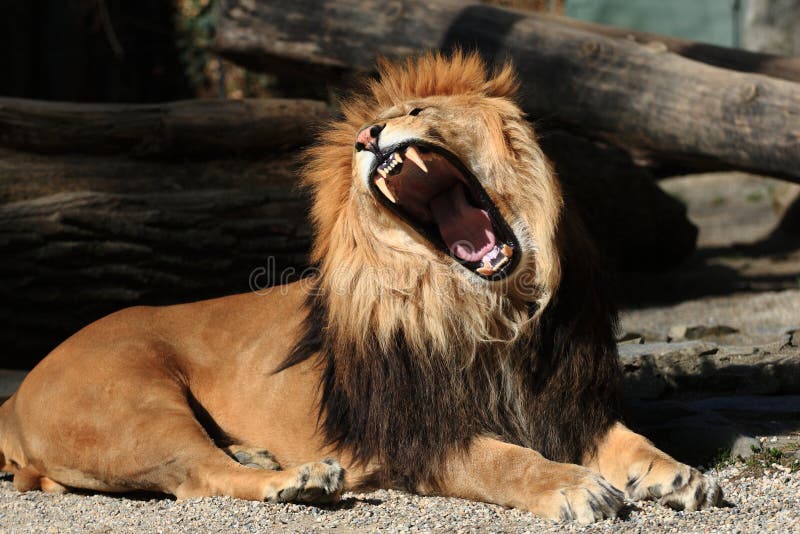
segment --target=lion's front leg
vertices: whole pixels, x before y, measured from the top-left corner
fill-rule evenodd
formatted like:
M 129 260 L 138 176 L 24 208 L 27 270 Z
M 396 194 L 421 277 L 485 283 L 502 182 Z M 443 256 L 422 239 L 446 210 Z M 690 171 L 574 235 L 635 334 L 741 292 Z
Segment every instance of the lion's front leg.
M 443 475 L 436 489 L 425 487 L 417 488 L 420 493 L 436 494 L 458 497 L 525 509 L 543 517 L 558 520 L 575 520 L 586 523 L 614 516 L 623 504 L 623 494 L 590 469 L 578 465 L 553 462 L 545 459 L 539 452 L 484 437 L 474 439 L 467 452 L 453 454 L 446 464 Z
M 599 444 L 596 454 L 584 463 L 597 471 L 617 488 L 624 490 L 630 500 L 656 499 L 674 509 L 691 511 L 720 505 L 722 501 L 722 493 L 715 479 L 703 475 L 696 469 L 677 461 L 654 446 L 649 440 L 625 427 L 620 423 L 616 423 Z

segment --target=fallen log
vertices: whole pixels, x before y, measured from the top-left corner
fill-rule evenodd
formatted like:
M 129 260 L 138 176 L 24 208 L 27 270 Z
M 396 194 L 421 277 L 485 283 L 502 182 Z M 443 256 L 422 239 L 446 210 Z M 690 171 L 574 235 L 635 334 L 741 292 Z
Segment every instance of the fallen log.
M 258 288 L 298 276 L 297 266 L 305 265 L 310 238 L 304 215 L 307 203 L 302 196 L 282 188 L 261 188 L 249 190 L 214 190 L 126 195 L 92 192 L 63 193 L 0 206 L 0 249 L 4 261 L 0 264 L 0 342 L 4 348 L 2 367 L 29 367 L 70 334 L 99 317 L 128 306 L 142 304 L 170 304 L 250 290 L 251 281 Z
M 487 59 L 497 62 L 509 57 L 515 61 L 524 86 L 521 103 L 534 119 L 552 121 L 582 135 L 590 135 L 652 157 L 680 163 L 745 170 L 800 181 L 800 85 L 765 76 L 721 69 L 622 39 L 609 38 L 527 13 L 458 0 L 410 0 L 392 5 L 374 0 L 226 0 L 222 5 L 215 46 L 217 52 L 240 61 L 289 61 L 331 69 L 372 69 L 377 54 L 400 58 L 423 49 L 477 48 Z
M 329 114 L 325 102 L 308 100 L 272 99 L 227 100 L 193 100 L 154 104 L 81 104 L 41 101 L 0 97 L 0 146 L 44 153 L 72 152 L 93 153 L 123 153 L 137 157 L 156 156 L 234 154 L 246 151 L 279 151 L 307 144 L 309 140 L 309 125 Z
M 256 189 L 262 187 L 280 187 L 290 191 L 297 188 L 297 159 L 295 154 L 277 155 L 270 154 L 260 157 L 220 157 L 213 159 L 182 157 L 175 158 L 141 159 L 118 155 L 54 154 L 29 153 L 0 148 L 0 204 L 38 198 L 64 192 L 94 191 L 114 194 L 161 193 L 209 189 Z
M 649 47 L 655 50 L 668 50 L 688 59 L 734 71 L 754 73 L 800 83 L 800 57 L 788 57 L 720 46 L 668 36 L 593 23 L 546 13 L 532 13 L 531 16 L 544 22 L 550 21 L 554 24 L 563 24 L 577 29 L 615 38 L 626 39 Z

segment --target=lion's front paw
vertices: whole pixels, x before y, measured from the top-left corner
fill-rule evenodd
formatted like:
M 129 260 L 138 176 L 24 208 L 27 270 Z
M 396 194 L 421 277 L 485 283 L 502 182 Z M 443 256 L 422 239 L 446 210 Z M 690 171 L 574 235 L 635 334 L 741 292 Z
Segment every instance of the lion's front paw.
M 631 474 L 625 488 L 627 496 L 632 500 L 654 499 L 676 510 L 693 511 L 718 506 L 722 503 L 722 492 L 716 480 L 710 476 L 704 475 L 694 468 L 671 460 L 656 459 L 648 464 L 642 466 Z
M 338 500 L 344 486 L 344 469 L 336 462 L 332 460 L 325 460 L 321 462 L 310 463 L 282 472 L 288 475 L 279 487 L 272 486 L 266 491 L 265 500 L 271 502 L 327 503 Z
M 566 476 L 561 481 L 554 484 L 555 488 L 545 490 L 535 497 L 529 509 L 536 514 L 550 519 L 563 521 L 574 520 L 583 524 L 587 524 L 609 518 L 614 518 L 624 503 L 624 494 L 612 486 L 598 474 L 579 466 L 565 466 Z

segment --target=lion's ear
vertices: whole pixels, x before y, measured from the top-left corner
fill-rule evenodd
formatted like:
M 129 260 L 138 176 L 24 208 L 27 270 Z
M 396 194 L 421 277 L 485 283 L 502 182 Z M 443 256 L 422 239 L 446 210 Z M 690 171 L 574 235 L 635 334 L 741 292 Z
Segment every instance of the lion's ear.
M 496 97 L 512 97 L 516 94 L 519 87 L 519 83 L 517 79 L 514 67 L 510 61 L 506 61 L 501 67 L 495 70 L 491 78 L 484 83 L 482 90 L 487 96 Z

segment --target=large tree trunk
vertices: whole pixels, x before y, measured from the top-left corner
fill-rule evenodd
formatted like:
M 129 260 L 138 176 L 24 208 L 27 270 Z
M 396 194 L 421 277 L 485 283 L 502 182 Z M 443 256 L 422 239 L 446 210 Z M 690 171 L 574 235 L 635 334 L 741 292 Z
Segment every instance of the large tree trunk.
M 284 150 L 309 143 L 311 135 L 310 125 L 329 115 L 326 104 L 320 101 L 280 99 L 219 100 L 194 100 L 157 104 L 128 105 L 110 104 L 75 104 L 4 98 L 0 97 L 0 146 L 43 152 L 125 153 L 136 156 L 225 155 L 248 151 Z
M 47 154 L 28 153 L 0 148 L 0 204 L 37 198 L 63 192 L 95 191 L 116 194 L 126 194 L 236 188 L 252 188 L 279 186 L 291 190 L 297 188 L 297 163 L 295 154 L 246 158 L 218 157 L 213 159 L 187 158 L 163 159 L 140 159 L 117 155 L 88 155 L 79 153 Z
M 298 276 L 298 267 L 305 265 L 310 236 L 304 215 L 307 204 L 304 198 L 279 187 L 248 190 L 218 190 L 124 195 L 92 192 L 64 193 L 0 206 L 0 244 L 3 260 L 0 272 L 0 343 L 3 347 L 1 367 L 26 367 L 34 364 L 59 342 L 84 325 L 108 313 L 130 305 L 176 303 L 260 288 Z
M 435 48 L 475 47 L 491 61 L 502 61 L 509 55 L 515 62 L 524 84 L 522 104 L 534 119 L 553 121 L 581 134 L 596 136 L 652 157 L 680 162 L 746 170 L 800 181 L 800 84 L 758 75 L 720 69 L 624 39 L 608 38 L 531 14 L 457 0 L 412 0 L 390 5 L 374 0 L 225 0 L 215 44 L 218 51 L 239 60 L 286 60 L 333 69 L 372 69 L 376 54 L 399 58 L 419 50 Z

